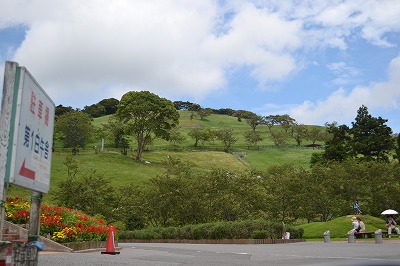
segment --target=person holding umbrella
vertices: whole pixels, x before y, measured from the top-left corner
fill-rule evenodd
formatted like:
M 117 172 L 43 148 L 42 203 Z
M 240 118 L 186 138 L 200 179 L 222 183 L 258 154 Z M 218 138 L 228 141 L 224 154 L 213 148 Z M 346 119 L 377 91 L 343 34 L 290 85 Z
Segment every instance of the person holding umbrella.
M 391 238 L 392 229 L 393 230 L 395 230 L 398 235 L 400 235 L 400 231 L 398 227 L 396 226 L 397 224 L 393 216 L 394 215 L 389 215 L 386 222 L 386 226 L 388 231 L 388 237 Z

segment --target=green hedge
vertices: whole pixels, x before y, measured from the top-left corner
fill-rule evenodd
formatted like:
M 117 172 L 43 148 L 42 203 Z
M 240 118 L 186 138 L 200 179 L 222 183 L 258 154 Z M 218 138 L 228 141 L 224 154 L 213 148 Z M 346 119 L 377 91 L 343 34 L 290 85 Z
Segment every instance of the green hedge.
M 151 228 L 131 231 L 123 231 L 119 233 L 119 239 L 142 239 L 146 240 L 153 239 L 191 239 L 195 240 L 204 239 L 278 239 L 282 238 L 282 224 L 280 223 L 261 220 L 244 220 L 246 221 L 224 222 L 208 223 L 204 224 L 188 225 L 181 227 Z M 291 233 L 291 238 L 298 239 L 302 239 L 304 231 L 303 229 L 294 226 L 286 225 L 286 231 Z

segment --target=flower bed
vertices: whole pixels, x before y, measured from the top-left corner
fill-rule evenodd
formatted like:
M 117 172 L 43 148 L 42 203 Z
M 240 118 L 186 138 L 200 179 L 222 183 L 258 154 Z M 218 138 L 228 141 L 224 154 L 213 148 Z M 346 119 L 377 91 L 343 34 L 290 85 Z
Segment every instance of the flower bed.
M 51 239 L 59 243 L 94 241 L 106 241 L 109 234 L 109 229 L 102 218 L 94 216 L 90 216 L 81 211 L 57 206 L 50 206 L 42 204 L 41 208 L 40 227 L 40 234 L 44 236 L 50 235 Z M 6 211 L 6 220 L 15 224 L 24 224 L 29 223 L 30 205 L 28 201 L 18 197 L 8 197 L 5 205 Z

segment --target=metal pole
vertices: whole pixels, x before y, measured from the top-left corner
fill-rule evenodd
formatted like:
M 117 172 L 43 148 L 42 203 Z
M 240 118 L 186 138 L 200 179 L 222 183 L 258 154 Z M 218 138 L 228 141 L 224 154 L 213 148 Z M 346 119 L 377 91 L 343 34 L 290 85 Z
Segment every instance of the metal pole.
M 37 241 L 39 237 L 40 229 L 40 214 L 42 197 L 42 193 L 34 191 L 33 190 L 31 198 L 30 217 L 29 223 L 28 238 L 28 243 L 33 241 Z

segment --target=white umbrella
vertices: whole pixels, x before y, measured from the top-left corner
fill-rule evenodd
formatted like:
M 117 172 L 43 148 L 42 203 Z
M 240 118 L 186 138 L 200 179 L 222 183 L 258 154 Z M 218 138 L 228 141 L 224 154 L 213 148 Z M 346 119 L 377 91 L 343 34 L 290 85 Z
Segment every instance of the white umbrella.
M 396 215 L 399 213 L 397 211 L 390 209 L 388 209 L 384 211 L 380 214 L 385 215 Z

